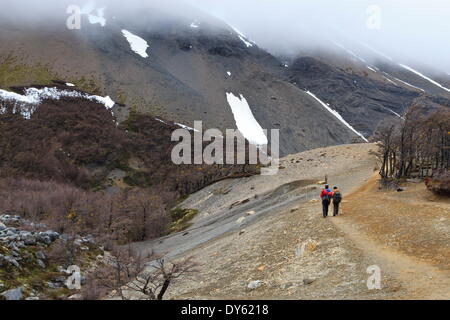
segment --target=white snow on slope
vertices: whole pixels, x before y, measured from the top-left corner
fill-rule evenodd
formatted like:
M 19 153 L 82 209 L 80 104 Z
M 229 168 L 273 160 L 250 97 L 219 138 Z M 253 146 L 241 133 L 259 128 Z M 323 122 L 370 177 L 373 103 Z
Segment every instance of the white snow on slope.
M 395 77 L 392 77 L 396 80 L 406 85 L 414 88 L 419 90 L 423 92 L 427 92 L 423 89 L 418 87 L 411 84 L 407 82 L 402 80 Z
M 75 85 L 71 83 L 66 83 L 66 86 L 73 87 L 75 87 Z
M 154 119 L 162 123 L 167 124 L 166 122 L 158 118 L 156 118 Z
M 49 99 L 58 100 L 61 98 L 66 97 L 86 99 L 97 102 L 104 105 L 106 109 L 111 109 L 116 103 L 108 96 L 104 97 L 82 93 L 77 91 L 61 90 L 57 88 L 43 88 L 39 89 L 35 88 L 27 88 L 23 95 L 7 91 L 0 89 L 0 99 L 15 102 L 21 110 L 22 115 L 29 120 L 31 115 L 35 110 L 37 105 L 38 105 L 44 100 Z
M 356 134 L 362 138 L 365 142 L 369 142 L 363 135 L 352 127 L 349 123 L 345 121 L 341 115 L 335 110 L 329 107 L 329 105 L 320 100 L 320 99 L 311 92 L 310 91 L 306 91 L 306 93 L 310 95 L 312 97 L 317 101 L 325 108 L 331 113 L 341 122 Z
M 242 94 L 238 98 L 232 93 L 226 93 L 227 101 L 231 108 L 238 129 L 247 140 L 251 143 L 259 146 L 268 144 L 268 140 L 261 126 L 254 117 L 252 112 L 249 106 L 247 101 Z
M 374 68 L 369 66 L 366 66 L 368 69 L 376 73 L 378 71 Z
M 195 129 L 185 125 L 178 123 L 176 123 L 174 124 L 184 129 L 191 131 L 199 132 L 199 131 Z
M 409 71 L 419 76 L 435 85 L 444 90 L 448 92 L 450 92 L 450 89 L 446 87 L 445 87 L 439 83 L 428 77 L 416 70 L 408 66 L 401 64 L 400 65 L 400 66 Z
M 199 25 L 197 23 L 193 22 L 190 24 L 191 29 L 192 28 L 199 28 Z
M 387 77 L 385 76 L 382 77 L 391 83 L 397 86 L 397 84 L 393 81 Z
M 178 123 L 173 123 L 176 125 L 184 129 L 191 131 L 199 132 L 199 131 L 195 129 L 185 125 Z M 167 125 L 169 125 L 166 122 L 158 118 L 153 118 L 156 120 Z
M 146 51 L 149 46 L 148 45 L 147 41 L 146 41 L 138 36 L 135 35 L 128 31 L 123 29 L 122 33 L 129 43 L 132 50 L 139 55 L 144 58 L 145 58 L 149 57 Z
M 248 47 L 253 47 L 253 44 L 249 41 L 247 40 L 246 36 L 237 29 L 233 27 L 232 27 L 234 31 L 238 34 L 238 36 L 243 43 Z
M 396 116 L 402 119 L 403 119 L 405 118 L 401 116 L 401 115 L 394 111 L 388 108 L 384 107 L 385 109 L 392 113 Z

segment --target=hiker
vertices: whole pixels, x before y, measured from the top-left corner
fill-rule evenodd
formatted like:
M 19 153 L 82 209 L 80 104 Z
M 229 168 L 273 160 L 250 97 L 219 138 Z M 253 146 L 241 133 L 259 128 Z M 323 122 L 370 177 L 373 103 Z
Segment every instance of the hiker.
M 320 196 L 322 200 L 323 213 L 323 217 L 326 218 L 328 215 L 329 206 L 331 202 L 332 193 L 327 184 L 324 189 L 321 192 Z
M 342 195 L 338 187 L 334 187 L 333 190 L 332 194 L 333 206 L 333 216 L 337 216 L 339 212 L 339 206 L 342 200 Z

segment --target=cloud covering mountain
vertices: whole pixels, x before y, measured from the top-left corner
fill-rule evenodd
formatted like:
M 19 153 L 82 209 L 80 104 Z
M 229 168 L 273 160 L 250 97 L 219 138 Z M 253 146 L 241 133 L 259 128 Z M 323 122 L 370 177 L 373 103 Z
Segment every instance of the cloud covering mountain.
M 3 19 L 10 19 L 20 13 L 20 19 L 15 18 L 16 23 L 40 23 L 65 20 L 68 16 L 66 10 L 69 5 L 76 4 L 82 7 L 106 8 L 105 15 L 119 11 L 137 9 L 147 7 L 168 11 L 174 16 L 182 17 L 190 14 L 189 4 L 217 17 L 236 27 L 262 47 L 276 54 L 284 55 L 295 54 L 301 49 L 330 48 L 330 41 L 337 38 L 351 48 L 355 44 L 373 48 L 400 62 L 407 63 L 414 62 L 430 66 L 450 75 L 450 61 L 442 58 L 450 56 L 450 44 L 446 41 L 450 28 L 450 3 L 445 0 L 431 0 L 426 2 L 419 0 L 380 0 L 375 2 L 367 0 L 346 0 L 342 1 L 324 0 L 229 0 L 225 1 L 221 0 L 154 0 L 150 1 L 138 0 L 121 1 L 55 0 L 38 1 L 34 0 L 18 0 L 13 2 L 2 0 L 4 9 L 0 14 Z M 145 19 L 145 15 L 137 17 L 130 15 L 131 19 Z M 380 55 L 372 51 L 374 59 Z

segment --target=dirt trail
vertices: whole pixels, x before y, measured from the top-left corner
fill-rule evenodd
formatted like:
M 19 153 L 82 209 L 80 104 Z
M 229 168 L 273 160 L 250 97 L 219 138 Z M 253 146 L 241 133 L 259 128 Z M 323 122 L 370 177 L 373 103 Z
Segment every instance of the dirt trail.
M 442 199 L 437 206 L 428 200 L 434 196 L 428 195 L 428 199 L 420 199 L 419 195 L 428 193 L 422 185 L 411 184 L 407 187 L 413 189 L 405 197 L 398 199 L 399 192 L 382 192 L 377 189 L 377 184 L 378 175 L 374 175 L 370 180 L 357 191 L 346 197 L 346 202 L 342 208 L 347 214 L 331 221 L 351 240 L 355 243 L 368 255 L 372 256 L 378 263 L 382 271 L 387 271 L 400 281 L 409 293 L 401 298 L 408 299 L 450 299 L 450 282 L 449 261 L 450 257 L 448 249 L 450 242 L 448 233 L 441 233 L 441 243 L 423 247 L 424 242 L 432 242 L 436 236 L 436 231 L 430 225 L 429 229 L 413 228 L 406 230 L 393 226 L 397 230 L 392 230 L 392 220 L 402 209 L 407 211 L 410 216 L 401 218 L 409 220 L 405 227 L 413 225 L 427 225 L 427 222 L 436 223 L 436 219 L 431 216 L 436 213 L 436 207 L 441 207 L 443 216 L 438 221 L 445 222 L 450 212 L 450 206 L 446 206 L 447 201 Z M 412 237 L 420 244 L 422 244 L 422 248 L 414 248 L 412 243 L 402 243 Z M 394 239 L 399 234 L 403 234 L 403 239 L 395 242 L 387 240 L 386 235 Z M 423 259 L 424 248 L 432 259 Z M 380 210 L 380 206 L 388 209 L 387 213 Z M 394 207 L 392 201 L 396 202 Z M 375 203 L 379 204 L 374 208 Z
M 269 177 L 258 176 L 231 181 L 223 181 L 198 192 L 183 203 L 183 207 L 199 209 L 199 213 L 188 233 L 176 234 L 158 241 L 136 244 L 142 250 L 162 248 L 177 257 L 192 256 L 201 264 L 201 271 L 196 279 L 185 279 L 172 287 L 167 297 L 177 299 L 427 299 L 449 299 L 450 277 L 450 201 L 435 198 L 427 192 L 422 184 L 408 184 L 403 193 L 379 191 L 376 184 L 374 145 L 364 144 L 317 149 L 284 158 L 280 162 L 284 168 L 277 176 Z M 320 187 L 316 182 L 322 179 L 325 172 L 331 183 L 339 186 L 344 193 L 341 216 L 325 219 L 321 218 L 321 205 L 317 198 Z M 378 265 L 382 273 L 382 290 L 369 290 L 367 286 L 367 266 Z M 314 243 L 310 251 L 298 254 L 302 244 Z M 248 283 L 259 280 L 262 285 L 254 290 L 247 289 Z M 233 207 L 239 200 L 244 202 Z

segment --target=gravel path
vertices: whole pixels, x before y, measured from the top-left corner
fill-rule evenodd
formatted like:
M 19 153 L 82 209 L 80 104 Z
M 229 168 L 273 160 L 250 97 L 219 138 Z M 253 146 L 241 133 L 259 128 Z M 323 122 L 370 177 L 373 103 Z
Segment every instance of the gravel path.
M 448 298 L 448 233 L 442 231 L 433 243 L 441 248 L 433 251 L 423 249 L 433 231 L 424 232 L 420 227 L 416 242 L 386 241 L 390 237 L 401 238 L 412 224 L 397 222 L 395 229 L 389 228 L 396 216 L 386 207 L 380 216 L 371 204 L 395 201 L 396 194 L 376 193 L 378 198 L 364 201 L 364 193 L 375 188 L 374 171 L 377 162 L 372 152 L 377 148 L 372 144 L 362 144 L 317 149 L 286 157 L 281 162 L 282 169 L 278 175 L 270 177 L 257 176 L 243 179 L 223 181 L 194 194 L 181 205 L 185 208 L 194 208 L 199 210 L 193 226 L 184 232 L 151 242 L 136 244 L 136 248 L 146 251 L 166 252 L 169 257 L 193 256 L 201 265 L 201 272 L 193 279 L 185 279 L 172 286 L 167 298 L 180 299 L 373 299 Z M 321 218 L 321 206 L 317 198 L 321 185 L 317 182 L 324 179 L 326 174 L 331 185 L 339 185 L 344 195 L 341 216 L 325 219 Z M 367 284 L 368 277 L 367 268 L 375 265 L 381 269 L 381 289 L 369 290 Z M 432 204 L 421 203 L 412 210 L 417 216 L 413 225 L 418 226 L 423 216 L 416 213 L 424 208 L 424 215 L 429 215 L 429 205 L 448 210 L 448 204 L 439 202 Z M 447 230 L 448 226 L 441 216 L 431 215 L 425 225 Z M 256 289 L 247 288 L 252 281 L 258 285 Z M 412 203 L 405 195 L 405 206 Z M 430 255 L 436 259 L 430 262 Z

